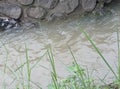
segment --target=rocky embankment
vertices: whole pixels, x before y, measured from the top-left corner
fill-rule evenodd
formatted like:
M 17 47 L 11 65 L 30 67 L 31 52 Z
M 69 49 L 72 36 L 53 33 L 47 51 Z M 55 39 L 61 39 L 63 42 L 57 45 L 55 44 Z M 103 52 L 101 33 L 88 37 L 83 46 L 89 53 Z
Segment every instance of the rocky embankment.
M 103 5 L 109 3 L 113 0 L 0 0 L 0 15 L 3 16 L 7 16 L 11 18 L 18 19 L 22 19 L 20 20 L 27 18 L 37 20 L 46 20 L 48 21 L 59 18 L 60 19 L 68 16 L 73 13 L 77 10 L 77 12 L 81 13 L 82 12 L 91 12 L 95 10 L 99 11 L 100 10 L 105 6 Z

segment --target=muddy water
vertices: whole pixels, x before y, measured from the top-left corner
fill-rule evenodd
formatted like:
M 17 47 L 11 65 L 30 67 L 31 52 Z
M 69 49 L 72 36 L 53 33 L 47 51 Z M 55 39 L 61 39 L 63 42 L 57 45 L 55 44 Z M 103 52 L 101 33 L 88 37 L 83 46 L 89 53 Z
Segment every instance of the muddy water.
M 37 65 L 32 69 L 31 74 L 31 79 L 34 89 L 37 89 L 35 84 L 38 84 L 44 88 L 42 89 L 48 89 L 46 88 L 51 79 L 50 76 L 50 69 L 51 71 L 49 59 L 47 55 L 43 55 L 46 53 L 47 48 L 51 45 L 53 52 L 55 60 L 56 68 L 58 75 L 60 78 L 64 78 L 70 74 L 66 69 L 65 65 L 69 65 L 72 64 L 73 59 L 68 49 L 67 45 L 69 45 L 75 56 L 78 63 L 84 68 L 86 68 L 93 72 L 93 76 L 97 79 L 98 77 L 102 78 L 106 75 L 105 81 L 107 81 L 107 83 L 111 82 L 114 78 L 113 74 L 111 73 L 101 58 L 94 49 L 86 38 L 82 32 L 80 32 L 80 29 L 84 29 L 90 36 L 94 41 L 97 46 L 101 51 L 104 56 L 115 71 L 116 71 L 117 65 L 117 36 L 116 29 L 120 29 L 120 14 L 119 7 L 120 9 L 120 4 L 115 5 L 117 6 L 113 6 L 109 7 L 112 13 L 108 13 L 107 12 L 105 16 L 100 16 L 88 15 L 80 17 L 78 16 L 62 21 L 52 23 L 40 23 L 40 27 L 39 28 L 35 28 L 24 30 L 9 32 L 1 32 L 0 35 L 0 80 L 1 78 L 0 85 L 1 89 L 3 88 L 4 84 L 6 85 L 7 89 L 13 89 L 13 87 L 20 86 L 19 84 L 24 81 L 25 85 L 27 80 L 27 74 L 26 65 L 27 64 L 23 65 L 26 61 L 26 49 L 27 47 L 28 57 L 30 61 L 30 67 L 34 66 L 35 63 Z M 16 72 L 14 71 L 19 67 L 20 67 Z M 19 66 L 24 65 L 21 67 Z M 12 80 L 15 79 L 15 81 Z

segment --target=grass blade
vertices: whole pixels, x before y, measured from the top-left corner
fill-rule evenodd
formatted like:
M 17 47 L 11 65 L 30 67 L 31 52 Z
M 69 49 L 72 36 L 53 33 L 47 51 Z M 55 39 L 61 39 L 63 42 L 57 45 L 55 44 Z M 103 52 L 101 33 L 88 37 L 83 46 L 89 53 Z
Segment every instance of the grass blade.
M 104 57 L 100 51 L 96 46 L 94 43 L 91 39 L 89 35 L 83 30 L 81 30 L 84 34 L 85 36 L 89 41 L 97 52 L 105 63 L 108 67 L 110 70 L 114 75 L 116 79 L 118 78 L 116 74 L 110 65 Z
M 26 45 L 25 44 L 26 54 L 26 58 L 27 64 L 27 68 L 28 80 L 28 89 L 30 89 L 30 86 L 31 76 L 30 63 L 28 55 L 28 50 Z
M 117 28 L 117 41 L 118 53 L 118 81 L 120 85 L 120 50 L 119 37 L 119 30 Z

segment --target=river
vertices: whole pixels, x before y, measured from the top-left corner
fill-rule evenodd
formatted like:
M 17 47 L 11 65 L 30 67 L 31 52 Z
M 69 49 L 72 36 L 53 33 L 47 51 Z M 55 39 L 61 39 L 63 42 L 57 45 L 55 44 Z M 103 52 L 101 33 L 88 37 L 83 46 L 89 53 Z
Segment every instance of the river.
M 52 48 L 53 53 L 55 61 L 56 68 L 59 78 L 63 78 L 69 75 L 70 73 L 66 70 L 66 66 L 72 64 L 73 60 L 73 59 L 67 46 L 68 45 L 70 46 L 73 53 L 77 61 L 83 68 L 87 68 L 90 71 L 94 71 L 93 76 L 97 79 L 98 77 L 102 78 L 106 75 L 105 81 L 110 84 L 114 78 L 113 74 L 110 72 L 108 68 L 104 62 L 87 39 L 86 38 L 84 34 L 80 31 L 80 29 L 84 29 L 89 35 L 96 45 L 100 50 L 105 58 L 116 72 L 117 66 L 117 29 L 120 29 L 120 3 L 117 3 L 115 7 L 115 5 L 111 5 L 107 8 L 109 8 L 111 12 L 107 13 L 103 16 L 95 16 L 92 14 L 80 16 L 78 15 L 63 21 L 58 21 L 51 23 L 43 23 L 41 22 L 39 27 L 37 28 L 26 29 L 24 30 L 9 32 L 10 31 L 1 32 L 0 35 L 0 80 L 1 78 L 0 85 L 1 89 L 3 88 L 4 84 L 6 84 L 6 89 L 13 89 L 13 87 L 16 87 L 16 83 L 24 81 L 25 85 L 26 84 L 27 76 L 26 64 L 21 67 L 20 66 L 26 62 L 26 48 L 28 53 L 28 57 L 30 61 L 30 67 L 31 67 L 37 62 L 36 66 L 32 69 L 31 74 L 31 79 L 33 87 L 36 87 L 34 83 L 38 84 L 45 89 L 50 82 L 51 81 L 50 72 L 50 62 L 48 56 L 46 56 L 42 57 L 46 52 L 46 51 L 50 45 Z M 14 79 L 15 77 L 15 81 L 13 81 Z M 42 58 L 40 61 L 41 56 Z M 19 69 L 16 71 L 14 70 Z M 36 89 L 38 88 L 33 88 Z

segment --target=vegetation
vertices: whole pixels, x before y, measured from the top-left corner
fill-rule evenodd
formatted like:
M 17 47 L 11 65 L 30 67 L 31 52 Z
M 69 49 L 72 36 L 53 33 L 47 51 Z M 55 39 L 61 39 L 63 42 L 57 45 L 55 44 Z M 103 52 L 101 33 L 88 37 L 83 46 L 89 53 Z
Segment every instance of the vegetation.
M 90 77 L 90 73 L 87 71 L 86 71 L 82 68 L 81 67 L 77 62 L 72 51 L 70 47 L 68 47 L 73 58 L 73 64 L 69 67 L 68 67 L 70 71 L 71 71 L 73 75 L 71 76 L 67 76 L 69 77 L 61 81 L 60 80 L 58 85 L 58 80 L 56 81 L 53 79 L 52 78 L 53 84 L 48 88 L 51 89 L 119 89 L 120 87 L 120 55 L 119 40 L 119 33 L 117 29 L 117 41 L 118 45 L 117 43 L 118 47 L 118 73 L 115 73 L 115 72 L 107 61 L 104 57 L 100 51 L 94 43 L 88 34 L 83 30 L 81 30 L 84 34 L 85 36 L 91 44 L 102 59 L 108 67 L 109 69 L 113 74 L 116 79 L 114 83 L 114 80 L 113 83 L 106 85 L 108 84 L 102 85 L 104 86 L 96 85 L 95 86 L 94 77 L 93 79 L 91 75 Z M 49 58 L 53 61 L 54 61 L 54 58 L 52 57 Z M 54 83 L 54 82 L 57 82 L 57 88 Z M 54 66 L 54 63 L 51 63 L 52 66 Z M 103 80 L 99 80 L 103 82 L 105 81 Z M 56 75 L 56 72 L 55 73 Z
M 29 55 L 28 53 L 27 46 L 25 46 L 26 50 L 26 62 L 22 64 L 18 67 L 15 71 L 7 65 L 8 57 L 9 56 L 6 56 L 6 58 L 4 70 L 4 74 L 6 73 L 6 69 L 9 69 L 13 75 L 14 77 L 14 78 L 13 82 L 10 84 L 14 83 L 14 81 L 21 81 L 16 85 L 16 89 L 36 89 L 31 86 L 33 85 L 37 87 L 37 89 L 43 89 L 40 86 L 40 84 L 35 84 L 37 83 L 32 82 L 31 77 L 31 73 L 34 68 L 42 59 L 45 55 L 48 55 L 50 61 L 52 72 L 51 70 L 51 74 L 52 84 L 51 82 L 48 86 L 48 89 L 119 89 L 120 87 L 120 55 L 119 38 L 119 33 L 117 29 L 117 31 L 118 55 L 118 73 L 115 72 L 99 50 L 90 37 L 84 30 L 80 30 L 84 33 L 85 36 L 91 44 L 102 59 L 105 63 L 109 69 L 113 74 L 116 79 L 115 80 L 112 84 L 107 84 L 102 86 L 98 85 L 96 85 L 94 79 L 88 71 L 88 70 L 83 69 L 77 62 L 75 57 L 73 53 L 71 48 L 68 45 L 68 48 L 72 57 L 73 57 L 73 64 L 70 65 L 72 66 L 66 66 L 67 68 L 71 73 L 71 75 L 64 79 L 59 79 L 57 74 L 56 69 L 55 62 L 53 54 L 52 49 L 51 47 L 48 48 L 46 53 L 42 56 L 36 62 L 33 66 L 31 66 L 30 61 L 28 55 Z M 24 68 L 28 69 L 27 70 L 27 73 L 24 73 Z M 23 79 L 23 76 L 26 75 L 27 79 Z M 4 88 L 2 89 L 7 89 L 5 85 L 4 83 Z M 7 52 L 7 49 L 4 45 L 4 47 Z M 103 82 L 105 81 L 103 80 L 99 80 Z M 9 54 L 5 54 L 7 55 Z

